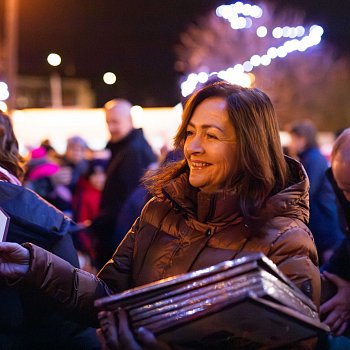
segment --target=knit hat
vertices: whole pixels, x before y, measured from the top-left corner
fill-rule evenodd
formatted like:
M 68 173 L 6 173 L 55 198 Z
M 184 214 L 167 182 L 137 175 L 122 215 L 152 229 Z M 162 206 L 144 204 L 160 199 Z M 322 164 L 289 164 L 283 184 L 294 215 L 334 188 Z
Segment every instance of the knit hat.
M 67 146 L 72 145 L 73 145 L 77 144 L 86 149 L 88 146 L 86 142 L 82 137 L 78 136 L 73 136 L 67 139 Z
M 59 165 L 49 161 L 46 156 L 46 151 L 44 147 L 39 147 L 31 151 L 31 158 L 28 164 L 27 176 L 28 180 L 35 180 L 46 177 L 49 177 L 54 174 L 60 169 Z

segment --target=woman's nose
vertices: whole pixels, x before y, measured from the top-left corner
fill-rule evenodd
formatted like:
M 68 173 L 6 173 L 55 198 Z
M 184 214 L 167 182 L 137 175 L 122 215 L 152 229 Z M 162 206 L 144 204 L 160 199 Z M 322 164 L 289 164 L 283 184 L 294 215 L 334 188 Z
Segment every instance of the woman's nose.
M 198 135 L 195 136 L 194 135 L 188 143 L 187 146 L 187 151 L 191 153 L 196 153 L 201 152 L 203 151 L 203 147 L 201 137 Z

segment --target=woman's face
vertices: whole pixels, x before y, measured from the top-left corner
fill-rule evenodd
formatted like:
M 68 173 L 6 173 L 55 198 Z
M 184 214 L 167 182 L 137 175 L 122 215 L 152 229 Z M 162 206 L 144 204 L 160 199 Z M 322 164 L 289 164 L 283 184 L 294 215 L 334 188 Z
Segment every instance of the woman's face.
M 226 102 L 224 98 L 218 97 L 212 97 L 206 99 L 198 105 L 193 114 L 187 127 L 187 135 L 184 147 L 185 157 L 188 163 L 190 170 L 189 180 L 191 185 L 205 192 L 215 192 L 225 188 L 236 169 L 236 136 L 234 128 L 229 119 L 228 113 L 226 109 Z

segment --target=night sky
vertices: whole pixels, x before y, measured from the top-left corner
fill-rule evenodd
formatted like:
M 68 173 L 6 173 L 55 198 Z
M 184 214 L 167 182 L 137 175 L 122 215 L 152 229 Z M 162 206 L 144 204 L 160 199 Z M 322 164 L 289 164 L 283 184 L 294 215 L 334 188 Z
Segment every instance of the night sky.
M 189 24 L 221 4 L 232 2 L 211 0 L 131 0 L 127 1 L 113 0 L 19 0 L 19 73 L 45 76 L 49 74 L 50 68 L 46 61 L 47 56 L 51 51 L 62 55 L 61 75 L 89 79 L 97 96 L 97 107 L 102 106 L 107 100 L 118 96 L 127 98 L 133 103 L 145 106 L 173 106 L 180 100 L 180 90 L 178 84 L 180 76 L 174 69 L 175 58 L 174 47 L 181 32 L 185 31 Z M 269 0 L 281 8 L 285 6 L 296 7 L 304 11 L 307 19 L 325 27 L 324 39 L 331 42 L 338 47 L 339 52 L 350 52 L 350 0 Z M 105 85 L 102 80 L 102 74 L 109 70 L 116 72 L 119 82 L 111 86 Z M 252 0 L 251 4 L 260 3 Z

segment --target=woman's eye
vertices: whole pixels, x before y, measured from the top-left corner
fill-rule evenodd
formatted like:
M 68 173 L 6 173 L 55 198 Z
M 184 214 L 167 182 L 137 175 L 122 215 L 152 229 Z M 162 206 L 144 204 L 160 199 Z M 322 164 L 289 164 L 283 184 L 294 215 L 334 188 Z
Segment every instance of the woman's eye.
M 187 130 L 186 133 L 186 137 L 193 135 L 195 133 L 193 131 Z
M 208 133 L 207 136 L 207 138 L 212 139 L 217 139 L 217 137 L 213 134 Z

